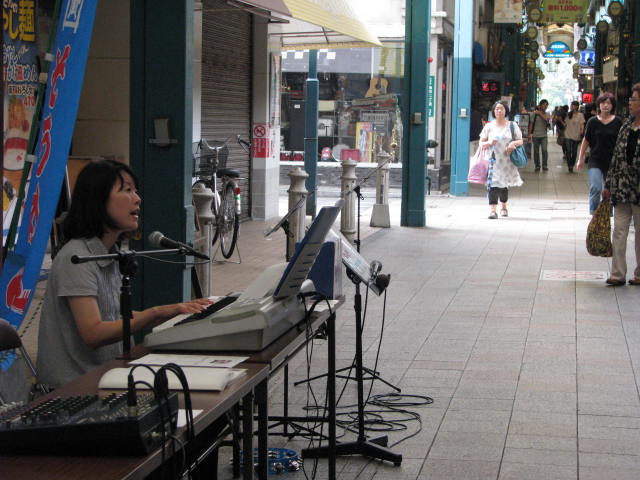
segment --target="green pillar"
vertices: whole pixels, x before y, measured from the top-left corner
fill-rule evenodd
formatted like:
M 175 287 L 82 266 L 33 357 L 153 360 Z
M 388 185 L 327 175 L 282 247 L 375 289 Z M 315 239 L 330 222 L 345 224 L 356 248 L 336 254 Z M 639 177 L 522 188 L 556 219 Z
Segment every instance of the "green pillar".
M 193 0 L 178 2 L 171 0 L 137 0 L 131 2 L 130 131 L 130 151 L 131 165 L 141 181 L 142 211 L 141 240 L 133 242 L 132 248 L 137 250 L 150 249 L 147 238 L 152 231 L 161 231 L 165 236 L 187 243 L 192 242 L 194 229 L 194 213 L 191 201 L 192 83 Z M 190 267 L 141 259 L 133 290 L 135 309 L 181 301 L 191 296 Z M 168 123 L 168 135 L 155 126 L 162 123 L 164 118 Z M 168 144 L 154 143 L 154 139 L 164 140 L 168 136 Z
M 404 101 L 403 118 L 404 127 L 402 157 L 403 161 L 402 182 L 401 226 L 425 226 L 425 193 L 427 114 L 427 90 L 430 19 L 430 0 L 406 0 L 405 41 Z
M 319 81 L 317 78 L 317 50 L 309 50 L 309 57 L 308 76 L 306 82 L 305 109 L 305 134 L 304 145 L 305 149 L 304 158 L 304 166 L 308 176 L 305 183 L 306 188 L 308 192 L 312 192 L 316 191 L 317 179 L 318 145 L 318 116 L 319 94 Z M 317 193 L 307 197 L 306 204 L 306 214 L 315 218 L 316 214 L 316 205 Z

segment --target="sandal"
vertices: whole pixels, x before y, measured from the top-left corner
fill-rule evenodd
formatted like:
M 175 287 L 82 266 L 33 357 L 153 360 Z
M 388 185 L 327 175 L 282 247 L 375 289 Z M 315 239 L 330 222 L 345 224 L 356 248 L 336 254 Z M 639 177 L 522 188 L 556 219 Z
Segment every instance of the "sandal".
M 501 216 L 504 217 L 508 217 L 508 213 L 507 209 L 502 209 L 501 212 Z
M 488 217 L 490 219 L 497 219 L 498 217 L 497 213 L 496 212 L 492 212 Z
M 640 285 L 640 278 L 635 277 L 633 278 L 628 280 L 628 282 L 630 285 L 634 285 L 636 286 Z
M 625 280 L 619 280 L 611 278 L 608 278 L 605 283 L 611 286 L 622 286 L 626 284 Z

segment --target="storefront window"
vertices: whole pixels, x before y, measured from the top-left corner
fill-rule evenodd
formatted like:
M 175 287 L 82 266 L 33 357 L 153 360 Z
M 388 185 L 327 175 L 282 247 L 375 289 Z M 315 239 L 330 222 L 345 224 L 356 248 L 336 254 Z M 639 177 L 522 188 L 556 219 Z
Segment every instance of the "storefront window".
M 400 162 L 401 156 L 402 130 L 400 108 L 400 100 L 403 87 L 403 45 L 399 43 L 381 48 L 318 50 L 319 109 L 318 122 L 318 160 L 334 162 L 350 158 L 360 162 L 375 162 L 377 152 L 382 150 L 392 155 L 394 162 Z M 308 67 L 308 51 L 289 51 L 282 54 L 281 132 L 281 160 L 304 162 L 305 112 L 305 85 Z

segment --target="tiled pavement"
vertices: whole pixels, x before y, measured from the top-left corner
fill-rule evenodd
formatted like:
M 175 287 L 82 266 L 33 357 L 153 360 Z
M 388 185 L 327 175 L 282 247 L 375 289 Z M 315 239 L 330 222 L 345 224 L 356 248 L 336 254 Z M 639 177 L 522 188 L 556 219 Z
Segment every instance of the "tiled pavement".
M 523 170 L 524 186 L 511 191 L 508 219 L 487 220 L 488 208 L 483 189 L 474 186 L 468 197 L 427 196 L 425 229 L 399 227 L 400 198 L 391 198 L 392 229 L 369 229 L 370 208 L 364 207 L 362 253 L 368 260 L 379 259 L 392 278 L 386 301 L 386 318 L 382 321 L 383 297 L 369 297 L 364 331 L 365 364 L 373 368 L 380 345 L 378 369 L 382 377 L 402 388 L 402 394 L 432 397 L 432 404 L 405 407 L 420 414 L 420 422 L 408 421 L 406 430 L 389 432 L 392 450 L 404 456 L 400 468 L 357 456 L 338 459 L 338 479 L 503 479 L 640 479 L 640 286 L 608 287 L 604 284 L 611 260 L 589 256 L 585 249 L 585 233 L 588 220 L 587 173 L 569 173 L 561 166 L 560 153 L 550 137 L 551 167 L 548 172 L 534 173 L 531 164 Z M 242 225 L 240 238 L 241 264 L 217 264 L 212 268 L 215 294 L 242 289 L 265 267 L 284 259 L 284 237 L 280 231 L 266 239 L 260 233 L 270 224 L 252 221 Z M 338 367 L 349 365 L 354 353 L 353 285 L 345 278 L 346 304 L 339 310 L 337 330 Z M 282 371 L 270 384 L 271 412 L 282 411 Z M 293 412 L 301 412 L 309 394 L 305 386 L 291 387 L 290 400 Z M 326 359 L 324 341 L 316 341 L 311 364 L 311 373 L 322 372 Z M 290 382 L 306 377 L 305 351 L 290 363 Z M 270 437 L 270 446 L 284 446 L 298 451 L 307 446 L 308 440 Z M 353 405 L 356 398 L 353 381 L 348 383 L 338 406 Z M 312 383 L 318 402 L 322 403 L 324 384 L 320 380 Z M 327 479 L 326 460 L 319 461 L 316 479 Z M 390 392 L 387 386 L 377 381 L 373 386 L 373 395 Z M 231 478 L 230 467 L 222 466 L 220 478 Z M 304 478 L 303 472 L 285 474 L 289 478 Z M 384 413 L 385 419 L 399 418 L 400 413 Z M 312 461 L 306 463 L 306 473 L 311 479 Z M 336 200 L 321 196 L 319 203 Z M 347 432 L 342 440 L 355 437 Z
M 562 167 L 559 151 L 550 138 L 551 167 L 548 172 L 534 173 L 531 164 L 523 170 L 524 187 L 511 190 L 508 219 L 487 220 L 488 208 L 482 188 L 473 187 L 469 197 L 427 196 L 425 228 L 399 228 L 400 198 L 391 198 L 392 229 L 369 229 L 370 209 L 364 208 L 362 253 L 368 260 L 378 259 L 391 276 L 378 367 L 382 377 L 402 388 L 402 394 L 430 396 L 434 403 L 413 408 L 421 417 L 420 433 L 391 448 L 404 456 L 400 468 L 356 456 L 338 459 L 338 479 L 385 479 L 640 479 L 640 398 L 638 392 L 640 360 L 640 291 L 631 286 L 613 288 L 604 285 L 610 259 L 590 257 L 585 250 L 585 231 L 589 219 L 587 173 L 569 173 Z M 268 241 L 257 235 L 265 226 L 257 222 L 242 225 L 243 266 L 227 264 L 214 267 L 214 287 L 219 294 L 236 288 L 234 272 L 246 267 L 252 275 L 270 262 L 264 258 L 283 258 L 284 240 L 281 235 Z M 354 352 L 353 286 L 345 279 L 346 303 L 338 312 L 338 366 L 349 365 Z M 370 297 L 364 331 L 365 364 L 373 367 L 382 329 L 383 298 Z M 281 375 L 271 383 L 271 410 L 279 414 L 282 408 Z M 290 382 L 306 377 L 306 359 L 302 353 L 291 365 Z M 309 441 L 272 437 L 269 444 L 301 450 Z M 291 403 L 299 409 L 306 404 L 307 390 L 303 385 L 292 388 Z M 389 433 L 389 444 L 419 430 L 417 422 L 408 423 L 407 430 Z M 322 372 L 325 353 L 318 341 L 311 372 Z M 351 381 L 340 404 L 354 404 L 356 391 Z M 324 459 L 318 465 L 317 479 L 328 478 Z M 388 393 L 391 389 L 376 381 L 372 393 Z M 315 394 L 322 398 L 323 383 L 313 382 Z M 307 475 L 311 477 L 311 461 L 307 461 Z M 288 477 L 303 478 L 302 472 Z

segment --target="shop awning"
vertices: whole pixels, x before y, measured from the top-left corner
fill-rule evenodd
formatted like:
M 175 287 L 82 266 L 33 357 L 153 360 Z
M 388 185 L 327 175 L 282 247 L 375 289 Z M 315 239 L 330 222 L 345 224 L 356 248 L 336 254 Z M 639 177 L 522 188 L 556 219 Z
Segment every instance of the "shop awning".
M 282 49 L 298 49 L 344 48 L 382 46 L 378 39 L 363 22 L 359 20 L 348 0 L 283 0 L 293 19 L 289 23 L 277 25 L 272 28 L 273 34 L 280 36 Z
M 284 0 L 237 0 L 237 4 L 245 4 L 253 6 L 272 12 L 284 15 L 291 16 L 291 13 L 284 3 Z

